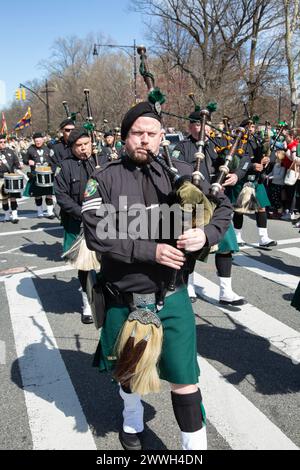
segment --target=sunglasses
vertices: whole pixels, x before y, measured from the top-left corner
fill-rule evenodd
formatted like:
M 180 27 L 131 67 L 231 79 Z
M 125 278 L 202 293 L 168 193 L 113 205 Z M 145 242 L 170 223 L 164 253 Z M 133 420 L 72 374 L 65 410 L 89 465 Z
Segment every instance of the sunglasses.
M 65 132 L 67 132 L 68 133 L 72 131 L 73 130 L 75 129 L 73 128 L 69 129 L 71 128 L 66 128 L 62 131 Z

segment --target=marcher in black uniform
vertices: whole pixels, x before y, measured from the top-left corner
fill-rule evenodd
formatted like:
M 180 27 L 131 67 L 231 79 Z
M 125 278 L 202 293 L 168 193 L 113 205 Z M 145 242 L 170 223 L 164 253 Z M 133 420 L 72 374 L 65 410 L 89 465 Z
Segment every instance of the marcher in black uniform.
M 14 223 L 18 223 L 19 219 L 18 218 L 17 207 L 18 207 L 16 199 L 22 197 L 21 193 L 18 193 L 13 196 L 12 197 L 12 193 L 6 193 L 4 189 L 3 182 L 4 173 L 13 173 L 16 169 L 20 169 L 21 165 L 19 160 L 16 154 L 9 148 L 7 148 L 7 143 L 5 134 L 1 134 L 0 139 L 0 198 L 2 201 L 2 205 L 4 212 L 4 222 L 10 221 L 10 215 L 9 204 L 10 202 L 11 214 L 11 221 Z
M 241 190 L 244 183 L 248 180 L 252 181 L 255 186 L 255 195 L 260 207 L 256 210 L 256 222 L 259 238 L 259 246 L 263 248 L 269 248 L 277 245 L 277 242 L 269 238 L 267 227 L 267 218 L 266 207 L 271 205 L 267 195 L 265 187 L 261 181 L 260 183 L 260 175 L 266 165 L 270 164 L 270 158 L 263 155 L 263 149 L 262 144 L 255 135 L 255 125 L 251 120 L 247 119 L 241 123 L 240 127 L 248 127 L 249 136 L 246 151 L 251 160 L 246 177 L 241 182 Z M 238 243 L 242 246 L 245 243 L 242 237 L 243 214 L 234 211 L 233 222 Z M 273 163 L 275 162 L 275 155 L 272 155 Z
M 182 276 L 185 256 L 181 250 L 185 250 L 187 259 L 191 260 L 192 270 L 199 250 L 205 245 L 210 246 L 218 242 L 230 223 L 232 208 L 225 195 L 220 195 L 220 205 L 215 211 L 211 221 L 203 230 L 199 228 L 187 230 L 177 241 L 169 239 L 167 243 L 150 235 L 151 230 L 146 230 L 146 238 L 137 235 L 130 221 L 130 206 L 137 203 L 142 205 L 148 214 L 159 205 L 166 202 L 172 188 L 169 177 L 159 164 L 150 158 L 148 151 L 158 154 L 162 133 L 160 117 L 149 102 L 142 102 L 130 109 L 123 119 L 120 135 L 125 143 L 123 158 L 109 163 L 102 169 L 96 171 L 88 184 L 88 188 L 82 211 L 86 242 L 89 249 L 101 255 L 101 274 L 112 295 L 107 294 L 106 317 L 94 363 L 101 370 L 110 370 L 116 366 L 115 344 L 123 325 L 128 324 L 129 306 L 134 300 L 136 306 L 145 308 L 161 320 L 163 331 L 163 344 L 158 366 L 160 378 L 169 381 L 172 389 L 171 396 L 175 416 L 181 431 L 183 449 L 205 449 L 207 445 L 204 412 L 200 391 L 197 386 L 199 371 L 196 351 L 194 315 Z M 123 423 L 120 438 L 123 448 L 131 450 L 141 448 L 140 434 L 143 430 L 143 408 L 139 392 L 146 393 L 134 385 L 136 367 L 130 373 L 125 367 L 125 375 L 129 374 L 129 386 L 121 380 L 120 394 L 124 402 Z M 104 223 L 107 209 L 116 220 L 115 236 L 107 236 L 107 227 Z M 191 175 L 193 169 L 188 163 L 173 160 L 180 174 Z M 177 271 L 175 292 L 166 291 L 174 269 Z M 203 182 L 203 190 L 207 194 L 209 190 L 209 183 Z M 123 224 L 125 214 L 129 215 L 129 224 Z M 163 301 L 163 306 L 155 307 L 159 299 Z M 144 340 L 151 341 L 148 335 Z M 133 339 L 136 333 L 132 330 Z
M 64 240 L 63 251 L 66 252 L 75 240 L 79 233 L 82 219 L 81 212 L 82 201 L 84 196 L 84 191 L 88 180 L 95 168 L 94 158 L 91 157 L 92 153 L 91 141 L 87 129 L 75 129 L 70 133 L 69 144 L 71 151 L 71 156 L 62 161 L 60 168 L 55 177 L 54 185 L 57 202 L 61 208 L 61 222 L 64 228 Z M 90 307 L 87 300 L 86 291 L 86 287 L 87 271 L 78 271 L 78 275 L 81 286 L 84 309 L 82 315 L 82 322 L 85 323 L 93 323 Z
M 67 118 L 61 122 L 59 127 L 63 135 L 60 139 L 60 141 L 56 143 L 53 147 L 54 155 L 53 160 L 56 166 L 60 166 L 61 162 L 65 159 L 71 156 L 71 150 L 68 144 L 68 140 L 70 133 L 75 127 L 74 123 L 72 119 Z
M 232 269 L 232 253 L 239 251 L 239 249 L 232 225 L 230 225 L 224 237 L 219 243 L 218 250 L 215 255 L 215 263 L 220 287 L 219 298 L 220 304 L 241 305 L 244 303 L 244 298 L 235 293 L 232 288 L 232 279 L 231 275 Z M 196 144 L 199 138 L 199 134 L 201 127 L 201 116 L 199 112 L 194 112 L 190 114 L 189 134 L 188 138 L 178 144 L 171 155 L 192 164 L 194 169 L 196 160 L 195 155 L 198 150 Z M 201 160 L 200 171 L 208 182 L 213 182 L 214 176 L 218 174 L 218 169 L 225 160 L 217 154 L 214 143 L 207 138 L 211 129 L 208 122 L 205 131 L 206 135 L 204 149 L 205 159 Z M 240 159 L 236 168 L 227 175 L 224 186 L 234 186 L 238 180 L 244 177 L 248 168 L 249 162 L 249 157 L 245 156 Z M 195 291 L 194 278 L 193 273 L 189 275 L 188 286 L 189 297 L 193 303 L 198 299 Z M 226 144 L 228 141 L 222 142 L 220 137 L 218 144 Z
M 106 131 L 104 135 L 104 139 L 105 143 L 102 147 L 100 155 L 100 165 L 102 166 L 108 162 L 114 160 L 118 158 L 118 154 L 116 150 L 114 145 L 115 143 L 115 136 L 113 132 L 114 131 Z
M 24 196 L 34 197 L 37 208 L 37 215 L 39 218 L 43 217 L 43 197 L 44 195 L 47 208 L 47 216 L 51 219 L 55 218 L 53 210 L 53 186 L 47 187 L 37 187 L 36 182 L 35 169 L 38 164 L 49 166 L 53 172 L 55 166 L 53 160 L 54 152 L 45 145 L 43 134 L 40 132 L 36 132 L 33 136 L 34 144 L 29 147 L 25 156 L 24 157 L 24 163 L 29 165 L 31 172 L 29 176 L 29 180 L 24 191 Z

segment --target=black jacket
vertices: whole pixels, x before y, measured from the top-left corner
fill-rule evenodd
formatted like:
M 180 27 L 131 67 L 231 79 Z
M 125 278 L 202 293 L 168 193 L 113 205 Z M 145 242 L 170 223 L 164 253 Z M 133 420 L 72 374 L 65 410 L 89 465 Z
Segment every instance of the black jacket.
M 4 173 L 8 172 L 10 173 L 14 172 L 15 169 L 20 169 L 20 164 L 19 160 L 17 156 L 11 149 L 7 148 L 3 150 L 0 150 L 0 177 L 3 178 L 4 174 Z
M 148 214 L 154 208 L 151 204 L 162 204 L 167 202 L 168 196 L 172 189 L 169 177 L 157 162 L 152 162 L 149 166 L 149 170 L 155 189 L 156 193 L 146 201 L 145 186 L 142 172 L 126 157 L 109 163 L 104 168 L 97 171 L 93 174 L 94 183 L 91 187 L 91 193 L 86 196 L 83 203 L 82 214 L 86 241 L 88 248 L 101 254 L 101 269 L 106 279 L 112 283 L 121 291 L 150 293 L 160 290 L 162 282 L 167 283 L 171 275 L 171 269 L 156 263 L 156 254 L 157 240 L 152 238 L 136 239 L 127 235 L 130 230 L 130 220 L 129 207 L 135 204 L 141 204 L 149 209 Z M 227 197 L 222 194 L 220 198 L 220 205 L 215 211 L 212 220 L 204 229 L 209 247 L 215 245 L 221 239 L 228 227 L 231 219 L 232 208 Z M 116 219 L 117 229 L 122 216 L 129 219 L 127 233 L 122 232 L 122 238 L 118 232 L 114 234 L 113 229 L 116 225 L 110 226 L 110 220 Z M 174 159 L 173 162 L 181 175 L 191 175 L 193 170 L 191 165 Z M 204 180 L 203 185 L 203 191 L 207 194 L 209 190 L 209 184 Z M 109 212 L 113 218 L 106 217 L 106 204 L 110 204 Z M 126 199 L 119 200 L 119 196 L 126 196 Z M 174 240 L 170 240 L 169 244 L 173 244 Z
M 30 166 L 31 171 L 33 172 L 37 163 L 48 165 L 54 170 L 54 162 L 53 158 L 54 154 L 53 150 L 48 148 L 45 144 L 41 148 L 37 148 L 35 145 L 31 145 L 28 149 L 26 154 L 24 155 L 23 160 L 24 164 L 29 164 L 29 160 L 32 160 L 34 162 L 34 166 Z
M 53 145 L 53 149 L 54 153 L 53 160 L 56 166 L 60 166 L 63 160 L 72 156 L 71 148 L 67 145 L 62 137 L 59 142 L 58 142 Z
M 196 141 L 191 135 L 188 138 L 184 140 L 177 144 L 172 153 L 172 155 L 182 161 L 184 161 L 190 164 L 194 167 L 196 162 L 195 155 L 197 151 Z M 216 154 L 214 147 L 211 142 L 206 142 L 204 146 L 205 159 L 201 161 L 200 167 L 200 171 L 203 175 L 207 181 L 210 181 L 211 175 L 214 173 L 213 162 L 215 160 Z
M 72 155 L 63 161 L 59 170 L 57 170 L 54 182 L 54 192 L 58 203 L 61 208 L 61 212 L 62 222 L 70 217 L 77 220 L 81 220 L 81 207 L 83 198 L 83 194 L 89 177 L 95 169 L 94 159 L 91 158 L 84 162 Z M 81 169 L 84 164 L 86 170 Z

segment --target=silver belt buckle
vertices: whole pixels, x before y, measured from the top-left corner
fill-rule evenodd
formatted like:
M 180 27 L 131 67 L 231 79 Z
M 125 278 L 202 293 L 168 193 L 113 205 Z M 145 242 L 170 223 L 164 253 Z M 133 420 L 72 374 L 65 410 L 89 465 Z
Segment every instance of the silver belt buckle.
M 155 293 L 146 294 L 134 293 L 133 294 L 133 302 L 136 307 L 143 308 L 150 304 L 156 304 L 156 297 Z

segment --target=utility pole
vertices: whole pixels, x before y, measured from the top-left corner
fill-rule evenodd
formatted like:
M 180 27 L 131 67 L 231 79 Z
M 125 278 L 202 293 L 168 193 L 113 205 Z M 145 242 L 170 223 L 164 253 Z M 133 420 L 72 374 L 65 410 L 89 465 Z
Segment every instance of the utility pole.
M 46 97 L 46 101 L 45 105 L 46 107 L 47 125 L 47 134 L 50 135 L 51 129 L 50 118 L 50 114 L 49 97 L 49 93 L 53 93 L 54 91 L 55 90 L 50 90 L 48 86 L 48 81 L 46 78 L 45 83 L 45 90 L 42 90 L 41 93 L 45 93 Z
M 41 90 L 40 93 L 46 93 L 46 101 L 36 92 L 30 88 L 21 83 L 20 84 L 19 86 L 28 90 L 36 96 L 44 105 L 46 109 L 47 129 L 47 134 L 50 134 L 51 130 L 50 113 L 49 97 L 49 93 L 52 93 L 56 90 L 50 90 L 48 86 L 48 81 L 46 78 L 45 85 L 45 90 Z

